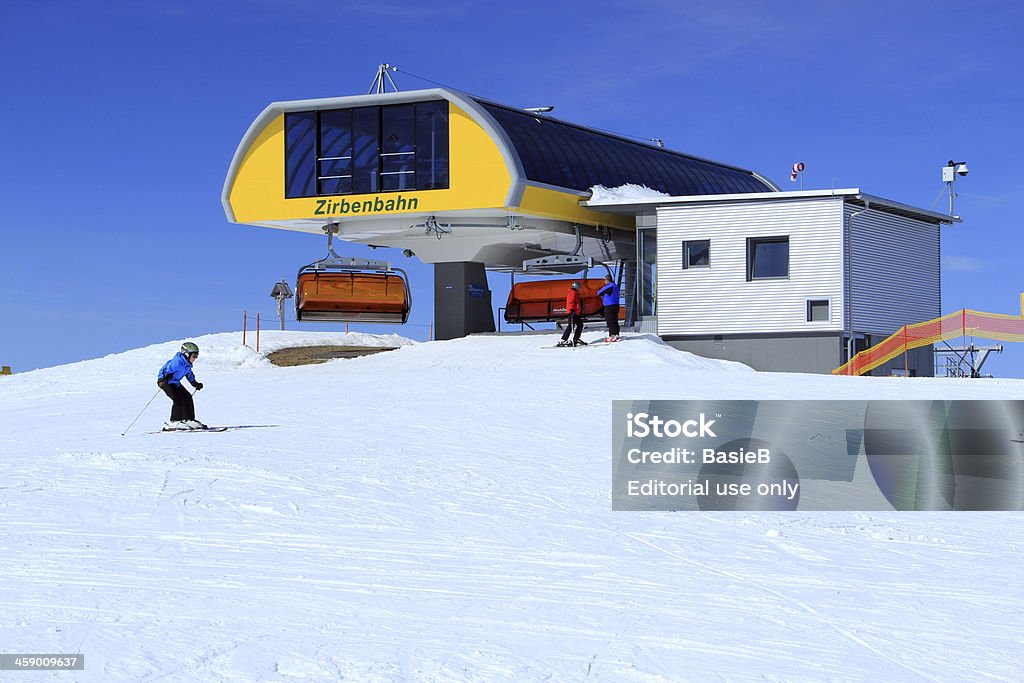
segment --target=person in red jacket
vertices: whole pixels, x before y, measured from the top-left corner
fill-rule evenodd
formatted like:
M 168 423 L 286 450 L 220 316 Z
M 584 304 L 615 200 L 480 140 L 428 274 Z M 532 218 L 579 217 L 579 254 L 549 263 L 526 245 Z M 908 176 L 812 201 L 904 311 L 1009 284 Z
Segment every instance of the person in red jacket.
M 566 301 L 567 321 L 561 340 L 556 346 L 565 347 L 586 345 L 588 344 L 580 339 L 583 330 L 582 317 L 582 300 L 579 293 L 580 285 L 579 281 L 574 281 L 567 295 Z M 571 333 L 573 336 L 571 343 L 568 341 Z

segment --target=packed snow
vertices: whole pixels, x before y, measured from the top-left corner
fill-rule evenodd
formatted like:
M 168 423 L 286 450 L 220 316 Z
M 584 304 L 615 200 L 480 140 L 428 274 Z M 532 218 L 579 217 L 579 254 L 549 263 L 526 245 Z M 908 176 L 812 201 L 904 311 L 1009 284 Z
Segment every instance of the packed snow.
M 943 398 L 1024 399 L 1024 381 L 856 378 L 766 373 L 673 350 L 653 336 L 634 335 L 617 344 L 555 350 L 556 333 L 485 335 L 444 342 L 414 343 L 400 337 L 273 332 L 262 335 L 260 353 L 240 346 L 240 334 L 199 336 L 197 416 L 209 424 L 247 427 L 222 433 L 154 433 L 167 417 L 170 402 L 160 394 L 123 438 L 120 434 L 154 395 L 156 371 L 184 339 L 94 360 L 0 378 L 0 577 L 0 650 L 9 653 L 83 653 L 86 671 L 6 674 L 3 680 L 166 681 L 944 681 L 1024 681 L 1023 527 L 1019 513 L 640 513 L 611 511 L 612 399 Z M 330 344 L 398 347 L 393 351 L 310 366 L 275 368 L 263 356 L 280 347 Z

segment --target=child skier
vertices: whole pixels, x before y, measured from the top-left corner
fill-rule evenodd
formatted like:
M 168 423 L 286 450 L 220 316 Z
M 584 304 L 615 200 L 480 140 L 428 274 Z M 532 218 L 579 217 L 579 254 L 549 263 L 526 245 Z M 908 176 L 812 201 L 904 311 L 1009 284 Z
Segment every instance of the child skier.
M 178 353 L 163 365 L 158 374 L 157 384 L 173 402 L 169 421 L 165 423 L 163 430 L 176 430 L 207 429 L 206 425 L 196 420 L 192 395 L 181 383 L 182 378 L 187 378 L 197 392 L 203 388 L 203 384 L 197 381 L 192 371 L 192 367 L 199 354 L 199 348 L 195 343 L 185 342 Z

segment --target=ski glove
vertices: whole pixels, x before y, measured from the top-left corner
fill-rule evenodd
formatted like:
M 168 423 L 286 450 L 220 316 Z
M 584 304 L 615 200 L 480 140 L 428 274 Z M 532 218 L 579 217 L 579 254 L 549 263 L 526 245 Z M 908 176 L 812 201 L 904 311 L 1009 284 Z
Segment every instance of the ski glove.
M 204 385 L 200 382 L 196 382 L 192 385 L 195 387 L 196 391 L 198 391 L 202 389 Z
M 157 384 L 160 389 L 165 389 L 168 384 L 167 378 L 163 377 L 164 378 L 159 378 Z

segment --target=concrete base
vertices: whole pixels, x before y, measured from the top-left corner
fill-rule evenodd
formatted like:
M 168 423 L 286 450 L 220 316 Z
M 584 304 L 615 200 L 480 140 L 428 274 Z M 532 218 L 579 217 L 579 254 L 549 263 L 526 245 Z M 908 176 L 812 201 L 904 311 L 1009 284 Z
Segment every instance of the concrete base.
M 495 325 L 485 268 L 481 262 L 452 262 L 434 264 L 434 292 L 435 338 L 439 340 L 459 338 L 474 333 L 495 332 Z
M 704 357 L 740 362 L 760 371 L 789 372 L 829 374 L 845 362 L 842 336 L 837 334 L 793 334 L 789 335 L 724 335 L 683 337 L 679 336 L 663 336 L 664 341 L 672 347 Z M 904 374 L 904 369 L 908 368 L 912 376 L 932 376 L 934 372 L 932 350 L 930 346 L 908 352 L 906 362 L 902 355 L 868 374 L 875 376 L 885 376 L 895 374 Z

